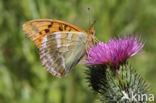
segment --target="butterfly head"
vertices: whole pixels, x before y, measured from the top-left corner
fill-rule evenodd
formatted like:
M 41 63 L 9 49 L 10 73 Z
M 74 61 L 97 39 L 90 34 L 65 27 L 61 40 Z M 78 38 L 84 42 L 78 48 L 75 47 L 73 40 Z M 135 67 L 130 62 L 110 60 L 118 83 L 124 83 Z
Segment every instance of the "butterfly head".
M 88 30 L 86 31 L 89 35 L 90 34 L 94 36 L 95 35 L 95 31 L 94 26 L 90 26 Z
M 94 25 L 96 22 L 96 20 L 94 20 L 94 22 L 92 24 L 86 31 L 89 35 L 89 39 L 87 40 L 91 41 L 89 45 L 90 46 L 86 48 L 90 48 L 94 45 L 100 41 L 95 37 L 95 32 Z
M 87 51 L 94 45 L 96 41 L 95 32 L 94 26 L 90 26 L 88 30 L 86 30 L 86 32 L 88 35 L 88 42 L 89 40 L 87 47 L 86 46 L 87 50 Z
M 94 20 L 94 21 L 90 27 L 89 26 L 88 30 L 86 30 L 87 33 L 93 35 L 91 36 L 95 36 L 95 32 L 94 25 L 96 22 L 96 20 Z

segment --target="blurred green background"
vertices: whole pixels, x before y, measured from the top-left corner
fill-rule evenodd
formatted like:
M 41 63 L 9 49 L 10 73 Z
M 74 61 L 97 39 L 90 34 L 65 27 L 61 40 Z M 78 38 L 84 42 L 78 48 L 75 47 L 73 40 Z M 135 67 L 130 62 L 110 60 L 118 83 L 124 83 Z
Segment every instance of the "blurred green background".
M 129 34 L 142 34 L 143 38 L 146 42 L 145 43 L 144 51 L 140 54 L 131 58 L 129 61 L 137 70 L 145 80 L 151 84 L 152 91 L 150 92 L 156 94 L 156 0 L 0 0 L 0 103 L 100 103 L 96 99 L 95 95 L 88 86 L 88 84 L 85 78 L 85 72 L 86 68 L 83 64 L 79 64 L 66 76 L 68 77 L 62 79 L 51 76 L 42 66 L 40 61 L 39 56 L 38 50 L 31 40 L 30 41 L 22 31 L 22 24 L 29 20 L 40 18 L 46 18 L 63 20 L 78 26 L 81 28 L 86 29 L 89 27 L 89 17 L 88 8 L 92 9 L 90 10 L 91 23 L 96 19 L 95 29 L 97 38 L 102 41 L 107 42 L 110 38 L 118 35 Z

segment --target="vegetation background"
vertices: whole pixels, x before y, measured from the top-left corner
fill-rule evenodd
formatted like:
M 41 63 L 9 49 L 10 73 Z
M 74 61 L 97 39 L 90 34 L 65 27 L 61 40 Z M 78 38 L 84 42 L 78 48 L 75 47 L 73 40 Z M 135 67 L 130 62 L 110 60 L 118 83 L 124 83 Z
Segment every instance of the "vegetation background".
M 32 41 L 28 39 L 22 30 L 22 24 L 29 20 L 40 18 L 46 18 L 63 20 L 78 26 L 86 30 L 89 26 L 89 16 L 90 14 L 91 20 L 92 23 L 96 19 L 95 29 L 96 29 L 96 37 L 102 41 L 107 42 L 110 38 L 118 35 L 122 36 L 124 33 L 129 34 L 142 34 L 143 38 L 146 42 L 145 41 L 144 51 L 140 54 L 130 59 L 130 62 L 146 81 L 150 83 L 152 89 L 151 93 L 154 93 L 156 97 L 156 0 L 0 0 L 0 103 L 100 103 L 96 99 L 95 95 L 88 86 L 88 84 L 85 78 L 85 72 L 86 68 L 83 64 L 79 64 L 70 72 L 66 78 L 61 79 L 51 76 L 42 66 L 39 57 L 38 49 L 35 46 Z M 91 11 L 88 15 L 88 8 L 91 8 Z

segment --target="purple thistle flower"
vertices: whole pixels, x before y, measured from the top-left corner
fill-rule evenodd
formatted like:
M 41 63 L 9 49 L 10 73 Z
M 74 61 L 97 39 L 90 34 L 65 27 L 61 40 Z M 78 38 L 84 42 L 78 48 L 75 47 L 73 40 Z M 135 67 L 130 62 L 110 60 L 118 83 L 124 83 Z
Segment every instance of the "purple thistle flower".
M 85 61 L 86 64 L 91 65 L 98 65 L 102 64 L 116 66 L 114 67 L 118 66 L 126 61 L 128 58 L 137 54 L 141 51 L 144 45 L 142 42 L 141 37 L 142 36 L 138 37 L 133 37 L 133 35 L 130 36 L 130 35 L 126 37 L 126 35 L 124 35 L 123 39 L 121 38 L 118 39 L 114 38 L 108 41 L 108 43 L 99 42 L 96 46 L 92 47 L 88 52 L 88 55 Z

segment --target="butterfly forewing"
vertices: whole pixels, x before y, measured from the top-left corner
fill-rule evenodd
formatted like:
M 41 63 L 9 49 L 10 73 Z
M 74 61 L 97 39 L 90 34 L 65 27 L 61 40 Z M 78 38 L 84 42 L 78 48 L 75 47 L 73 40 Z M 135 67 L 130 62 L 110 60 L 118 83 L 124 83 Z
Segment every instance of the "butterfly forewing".
M 45 19 L 37 19 L 39 20 L 34 20 L 27 22 L 23 25 L 23 30 L 32 41 L 34 41 L 37 47 L 40 48 L 40 45 L 42 41 L 44 36 L 49 34 L 53 32 L 66 31 L 73 31 L 84 32 L 84 31 L 77 27 L 71 24 L 61 21 L 57 20 Z
M 40 52 L 40 56 L 43 66 L 51 73 L 56 76 L 60 77 L 64 77 L 70 70 L 74 65 L 76 65 L 84 54 L 85 53 L 85 49 L 87 40 L 87 34 L 83 32 L 55 32 L 53 33 L 48 34 L 50 35 L 45 35 L 41 44 Z

